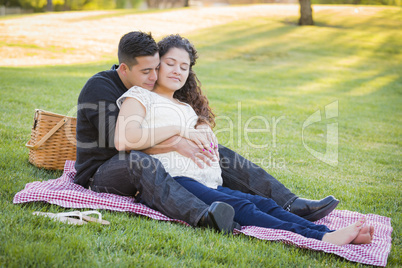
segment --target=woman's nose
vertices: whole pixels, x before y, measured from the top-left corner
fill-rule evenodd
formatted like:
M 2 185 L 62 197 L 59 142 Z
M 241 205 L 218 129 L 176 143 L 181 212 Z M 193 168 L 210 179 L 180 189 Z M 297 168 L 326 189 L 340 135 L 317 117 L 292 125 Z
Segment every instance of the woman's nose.
M 175 67 L 173 71 L 175 74 L 180 74 L 181 72 L 180 67 Z

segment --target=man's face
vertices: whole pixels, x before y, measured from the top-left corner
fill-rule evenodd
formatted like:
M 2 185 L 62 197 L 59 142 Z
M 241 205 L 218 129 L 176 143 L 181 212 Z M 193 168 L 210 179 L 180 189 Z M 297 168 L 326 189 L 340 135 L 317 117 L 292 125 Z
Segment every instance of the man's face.
M 154 86 L 157 79 L 157 75 L 160 62 L 159 53 L 154 54 L 156 55 L 150 56 L 146 56 L 136 57 L 137 63 L 136 65 L 132 66 L 130 71 L 127 67 L 126 72 L 125 79 L 124 83 L 127 88 L 131 88 L 133 86 L 139 86 L 148 90 L 152 90 Z

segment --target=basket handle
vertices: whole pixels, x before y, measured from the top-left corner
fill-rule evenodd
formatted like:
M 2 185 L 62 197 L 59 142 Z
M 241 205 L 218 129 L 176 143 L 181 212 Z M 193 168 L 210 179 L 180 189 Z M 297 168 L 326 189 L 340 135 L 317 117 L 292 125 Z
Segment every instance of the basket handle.
M 42 138 L 38 143 L 34 145 L 30 144 L 31 140 L 26 143 L 26 147 L 27 147 L 30 149 L 37 149 L 47 140 L 59 129 L 67 122 L 68 118 L 66 117 L 65 117 L 57 123 L 47 134 L 43 137 Z

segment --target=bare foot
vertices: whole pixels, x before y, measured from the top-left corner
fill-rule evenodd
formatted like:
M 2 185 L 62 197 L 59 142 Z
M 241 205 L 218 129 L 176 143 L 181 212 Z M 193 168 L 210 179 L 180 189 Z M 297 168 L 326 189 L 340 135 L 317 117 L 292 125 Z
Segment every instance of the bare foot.
M 360 231 L 358 235 L 351 243 L 354 244 L 367 244 L 371 243 L 374 232 L 374 228 L 373 226 L 369 226 L 365 225 Z
M 363 227 L 362 227 L 366 220 L 366 218 L 362 216 L 357 222 L 346 227 L 335 231 L 333 232 L 327 233 L 323 236 L 322 241 L 328 242 L 337 245 L 343 245 L 348 244 L 355 240 L 358 236 L 360 232 Z M 367 229 L 369 235 L 369 233 L 370 229 Z

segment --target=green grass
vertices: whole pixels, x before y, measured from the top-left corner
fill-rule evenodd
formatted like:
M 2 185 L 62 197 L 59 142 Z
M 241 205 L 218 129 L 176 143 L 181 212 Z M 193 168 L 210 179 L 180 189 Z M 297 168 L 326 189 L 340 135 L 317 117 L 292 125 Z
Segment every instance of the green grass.
M 200 57 L 195 68 L 218 118 L 216 131 L 221 142 L 260 164 L 298 195 L 308 198 L 319 198 L 331 194 L 342 200 L 338 208 L 366 213 L 373 213 L 393 218 L 392 249 L 388 259 L 389 268 L 402 266 L 401 217 L 401 130 L 402 59 L 401 8 L 389 8 L 364 17 L 338 12 L 325 11 L 315 13 L 316 27 L 299 27 L 289 22 L 298 18 L 258 18 L 204 30 L 188 36 L 198 48 Z M 65 114 L 74 107 L 81 88 L 88 78 L 96 72 L 109 68 L 113 61 L 96 64 L 23 68 L 0 68 L 0 168 L 1 185 L 0 190 L 0 266 L 12 267 L 41 266 L 51 267 L 104 266 L 188 266 L 217 267 L 221 266 L 310 267 L 322 266 L 337 267 L 356 267 L 361 265 L 347 261 L 334 255 L 302 249 L 276 242 L 263 241 L 245 236 L 225 236 L 209 230 L 195 229 L 176 224 L 156 221 L 126 213 L 102 211 L 105 219 L 111 222 L 110 226 L 87 225 L 80 227 L 67 225 L 31 215 L 36 210 L 59 212 L 66 209 L 51 205 L 39 203 L 16 205 L 12 204 L 13 196 L 31 181 L 54 179 L 62 173 L 38 169 L 28 163 L 28 151 L 24 145 L 29 139 L 34 109 L 39 108 Z M 338 123 L 339 141 L 338 166 L 330 166 L 313 157 L 303 145 L 302 130 L 303 122 L 318 109 L 325 118 L 324 107 L 337 100 L 339 107 L 339 116 L 305 128 L 304 139 L 306 146 L 325 154 L 326 142 L 326 123 Z M 248 121 L 248 129 L 265 129 L 265 133 L 249 132 L 247 137 L 243 134 Z M 256 150 L 255 145 L 266 146 Z M 272 127 L 277 120 L 275 133 Z

